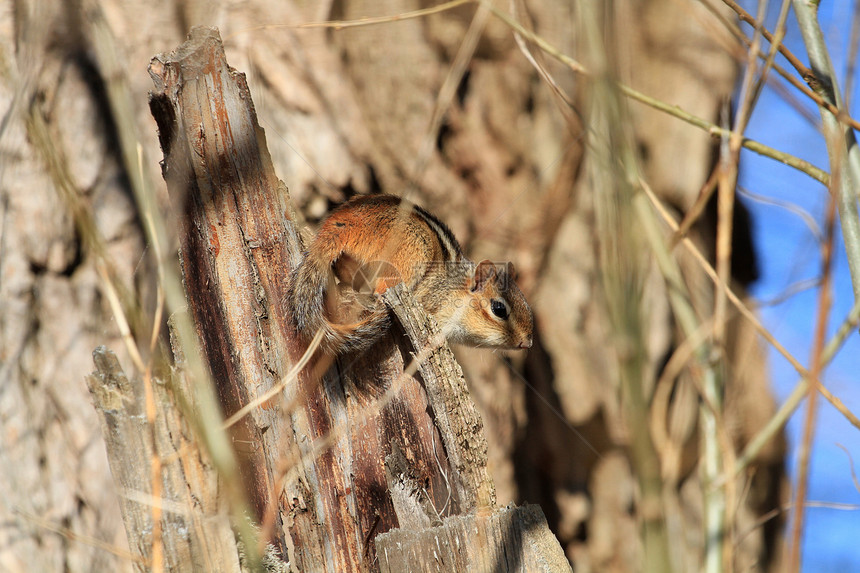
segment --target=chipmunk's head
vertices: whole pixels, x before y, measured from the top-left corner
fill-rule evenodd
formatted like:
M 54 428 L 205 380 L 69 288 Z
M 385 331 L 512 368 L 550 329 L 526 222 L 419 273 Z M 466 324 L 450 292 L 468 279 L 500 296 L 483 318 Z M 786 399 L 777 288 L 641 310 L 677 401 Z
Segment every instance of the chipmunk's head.
M 533 317 L 532 312 L 522 293 L 514 281 L 514 272 L 511 263 L 500 265 L 484 260 L 471 270 L 459 312 L 448 321 L 448 327 L 442 326 L 451 342 L 466 344 L 471 346 L 513 349 L 531 348 L 533 336 Z

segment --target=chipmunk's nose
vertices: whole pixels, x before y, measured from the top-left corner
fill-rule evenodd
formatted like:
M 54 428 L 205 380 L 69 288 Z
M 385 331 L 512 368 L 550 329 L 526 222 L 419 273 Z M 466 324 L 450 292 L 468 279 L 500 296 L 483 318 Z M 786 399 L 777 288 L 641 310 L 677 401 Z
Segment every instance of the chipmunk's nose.
M 525 340 L 518 345 L 519 350 L 520 349 L 526 349 L 531 348 L 533 340 L 533 338 L 532 334 L 528 334 Z

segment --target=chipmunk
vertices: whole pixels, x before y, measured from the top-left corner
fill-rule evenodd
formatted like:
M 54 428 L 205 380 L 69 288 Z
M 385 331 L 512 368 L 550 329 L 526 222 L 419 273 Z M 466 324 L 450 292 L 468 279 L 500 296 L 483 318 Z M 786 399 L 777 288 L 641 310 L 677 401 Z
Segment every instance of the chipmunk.
M 396 196 L 376 195 L 357 197 L 339 206 L 324 221 L 300 264 L 293 270 L 288 297 L 298 331 L 308 342 L 320 328 L 323 332 L 322 349 L 333 355 L 364 350 L 380 339 L 390 327 L 389 313 L 378 298 L 388 288 L 403 281 L 428 313 L 434 317 L 448 341 L 472 346 L 515 349 L 529 348 L 532 344 L 533 318 L 531 309 L 513 279 L 513 265 L 496 265 L 487 260 L 476 264 L 466 258 L 458 242 L 448 227 L 427 211 Z

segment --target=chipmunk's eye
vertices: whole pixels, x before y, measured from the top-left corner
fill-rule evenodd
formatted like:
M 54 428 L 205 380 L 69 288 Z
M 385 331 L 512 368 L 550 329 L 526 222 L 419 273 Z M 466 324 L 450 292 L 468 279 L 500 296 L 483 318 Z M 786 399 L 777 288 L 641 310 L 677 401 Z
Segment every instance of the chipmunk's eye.
M 498 299 L 493 299 L 491 302 L 491 309 L 494 315 L 503 320 L 507 319 L 509 315 L 509 312 L 506 304 L 502 301 Z

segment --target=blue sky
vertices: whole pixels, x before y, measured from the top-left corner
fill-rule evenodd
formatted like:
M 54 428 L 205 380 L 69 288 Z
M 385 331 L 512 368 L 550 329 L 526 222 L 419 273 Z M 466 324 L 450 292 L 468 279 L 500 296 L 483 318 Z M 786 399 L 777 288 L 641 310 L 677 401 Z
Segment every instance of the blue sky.
M 757 299 L 766 300 L 779 295 L 792 283 L 820 275 L 820 253 L 814 235 L 798 215 L 780 207 L 742 199 L 752 212 L 755 242 L 762 276 L 752 290 Z M 852 426 L 825 400 L 821 398 L 810 470 L 809 500 L 859 505 L 860 497 L 852 478 L 852 459 L 855 473 L 860 474 L 860 432 Z M 806 510 L 803 551 L 803 572 L 860 571 L 860 511 L 813 507 Z M 817 125 L 812 125 L 770 88 L 762 96 L 746 132 L 749 137 L 805 159 L 829 171 L 825 144 Z M 746 150 L 742 156 L 740 185 L 755 193 L 794 204 L 810 213 L 822 228 L 828 196 L 823 186 L 797 171 Z M 761 314 L 766 325 L 794 356 L 808 366 L 819 290 L 811 289 L 791 297 L 781 304 L 761 308 Z M 860 415 L 860 337 L 855 331 L 824 374 L 824 384 L 854 412 Z M 843 88 L 846 56 L 854 2 L 823 2 L 819 13 L 823 29 Z M 840 233 L 837 238 L 834 272 L 834 296 L 828 331 L 831 337 L 854 303 L 845 251 Z M 790 393 L 799 378 L 793 368 L 774 349 L 769 352 L 772 387 L 780 403 Z M 787 469 L 793 480 L 797 465 L 796 457 L 805 415 L 805 402 L 788 423 L 787 434 L 790 448 Z M 785 45 L 803 61 L 808 62 L 795 18 L 791 14 Z M 779 4 L 773 1 L 767 26 L 773 29 Z M 799 96 L 817 120 L 819 116 L 814 104 Z M 755 14 L 757 3 L 748 0 L 744 5 Z M 852 117 L 860 116 L 860 106 L 852 105 Z M 860 90 L 855 89 L 853 101 L 860 101 Z

